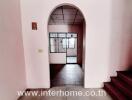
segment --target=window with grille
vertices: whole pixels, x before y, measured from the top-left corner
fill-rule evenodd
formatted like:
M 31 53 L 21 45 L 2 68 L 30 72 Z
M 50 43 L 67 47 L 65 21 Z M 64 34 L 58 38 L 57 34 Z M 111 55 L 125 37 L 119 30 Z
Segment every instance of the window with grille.
M 68 48 L 69 49 L 74 49 L 75 47 L 75 39 L 77 36 L 77 34 L 73 33 L 57 33 L 53 32 L 49 34 L 49 44 L 50 52 L 53 53 L 66 53 L 66 49 Z

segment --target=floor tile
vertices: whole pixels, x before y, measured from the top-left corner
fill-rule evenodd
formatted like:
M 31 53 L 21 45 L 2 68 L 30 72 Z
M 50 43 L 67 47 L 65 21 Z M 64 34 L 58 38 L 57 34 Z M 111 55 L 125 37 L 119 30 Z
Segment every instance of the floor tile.
M 83 94 L 85 94 L 87 90 L 89 93 L 94 91 L 96 94 L 96 96 L 93 96 L 92 94 L 88 96 L 71 96 L 67 97 L 67 100 L 112 100 L 112 98 L 104 91 L 106 90 L 95 88 L 93 88 L 89 89 L 91 88 L 86 88 L 75 86 L 74 87 L 70 86 L 72 87 L 67 87 L 67 91 L 82 91 Z M 99 95 L 98 91 L 104 92 L 105 95 Z
M 54 76 L 51 80 L 51 86 L 60 86 L 64 85 L 62 86 L 69 85 L 83 85 L 84 79 L 84 75 L 82 74 L 84 74 L 82 70 L 80 65 L 76 64 L 65 64 L 67 65 L 62 65 L 61 69 L 59 65 L 53 65 L 52 66 L 52 67 L 51 71 L 52 69 L 51 73 L 52 71 L 51 75 L 52 77 L 52 74 L 54 71 L 57 72 L 55 76 L 54 74 Z M 59 72 L 58 70 L 57 66 L 58 67 L 59 66 Z
M 106 93 L 106 95 L 102 96 L 97 95 L 99 96 L 91 96 L 93 95 L 85 96 L 77 96 L 76 94 L 67 96 L 43 96 L 31 97 L 33 96 L 29 97 L 24 97 L 19 100 L 112 100 L 110 96 Z M 55 91 L 59 91 L 60 90 L 66 92 L 67 91 L 69 92 L 74 91 L 78 91 L 76 92 L 80 91 L 84 94 L 87 90 L 89 92 L 93 91 L 97 93 L 99 90 L 105 92 L 105 90 L 96 88 L 84 88 L 81 86 L 77 86 L 70 85 L 66 86 L 54 87 L 46 90 L 49 91 L 47 90 Z

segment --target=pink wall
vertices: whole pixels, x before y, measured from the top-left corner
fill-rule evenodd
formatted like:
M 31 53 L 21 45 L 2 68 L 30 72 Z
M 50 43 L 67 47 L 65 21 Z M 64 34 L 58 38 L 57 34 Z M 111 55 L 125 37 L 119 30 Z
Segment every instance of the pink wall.
M 83 13 L 86 20 L 86 34 L 85 38 L 86 42 L 85 47 L 86 47 L 85 52 L 85 60 L 83 65 L 85 66 L 85 82 L 84 87 L 88 88 L 97 87 L 95 88 L 101 87 L 103 86 L 103 82 L 105 81 L 109 81 L 109 77 L 111 76 L 115 76 L 117 70 L 126 70 L 128 65 L 129 65 L 128 58 L 129 45 L 130 45 L 129 39 L 131 31 L 130 29 L 131 25 L 131 19 L 128 17 L 132 15 L 131 14 L 129 10 L 132 6 L 131 5 L 131 0 L 55 0 L 53 3 L 53 0 L 21 0 L 22 18 L 23 35 L 24 45 L 25 57 L 26 65 L 27 79 L 28 87 L 39 88 L 46 87 L 50 87 L 49 74 L 49 57 L 48 42 L 49 44 L 48 37 L 48 32 L 47 28 L 48 20 L 49 16 L 54 9 L 59 5 L 64 3 L 74 5 L 78 7 L 82 12 Z M 31 22 L 35 20 L 38 24 L 38 30 L 36 31 L 32 31 L 31 28 Z M 37 49 L 41 49 L 44 51 L 40 53 L 39 53 Z
M 111 75 L 116 75 L 116 72 L 113 70 L 127 70 L 129 68 L 130 64 L 130 56 L 132 41 L 131 42 L 132 36 L 132 22 L 131 20 L 132 16 L 132 12 L 131 7 L 132 9 L 132 3 L 131 1 L 119 0 L 113 0 L 112 3 L 112 9 L 111 14 L 112 12 L 111 23 L 111 36 L 110 34 L 111 39 L 110 58 L 110 66 L 109 71 Z
M 73 4 L 79 7 L 83 13 L 85 17 L 86 21 L 86 42 L 85 46 L 86 46 L 84 66 L 85 66 L 85 87 L 87 88 L 98 87 L 102 87 L 104 81 L 109 81 L 109 76 L 115 76 L 117 70 L 126 70 L 131 63 L 132 65 L 132 60 L 130 60 L 130 53 L 132 54 L 131 49 L 130 51 L 131 45 L 131 37 L 132 31 L 131 29 L 132 25 L 131 21 L 132 11 L 132 1 L 130 0 L 86 0 L 82 1 L 82 0 L 75 1 L 67 0 L 57 0 L 53 2 L 50 0 L 45 1 L 39 0 L 21 0 L 21 14 L 20 13 L 20 5 L 18 0 L 5 0 L 0 2 L 0 15 L 1 19 L 0 28 L 0 35 L 1 33 L 0 40 L 0 79 L 1 80 L 0 87 L 0 100 L 16 100 L 18 96 L 16 95 L 16 91 L 21 90 L 25 90 L 27 81 L 27 88 L 50 88 L 49 65 L 48 38 L 48 32 L 47 28 L 48 18 L 53 8 L 60 4 L 64 3 L 68 3 Z M 32 20 L 38 22 L 38 31 L 31 31 L 31 24 Z M 22 42 L 21 29 L 21 16 L 22 14 L 22 24 L 23 40 Z M 24 54 L 23 51 L 23 42 L 24 44 Z M 38 52 L 41 48 L 42 52 Z M 26 73 L 25 70 L 25 65 L 26 63 Z M 24 55 L 25 57 L 25 63 L 24 61 Z
M 26 89 L 26 80 L 25 65 L 24 58 L 23 45 L 22 36 L 21 23 L 20 4 L 19 0 L 1 0 L 0 3 L 0 100 L 17 100 L 18 96 L 17 93 L 17 91 L 24 90 Z

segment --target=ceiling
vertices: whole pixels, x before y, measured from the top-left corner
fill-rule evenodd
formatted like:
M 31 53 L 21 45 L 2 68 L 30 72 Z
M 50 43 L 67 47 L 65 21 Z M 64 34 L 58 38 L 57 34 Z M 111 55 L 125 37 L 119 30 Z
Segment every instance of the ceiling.
M 83 23 L 84 19 L 83 16 L 79 10 L 70 6 L 62 6 L 60 7 L 59 7 L 53 11 L 53 12 L 50 17 L 49 24 L 50 25 L 55 25 L 68 24 L 72 25 L 76 24 L 80 24 Z

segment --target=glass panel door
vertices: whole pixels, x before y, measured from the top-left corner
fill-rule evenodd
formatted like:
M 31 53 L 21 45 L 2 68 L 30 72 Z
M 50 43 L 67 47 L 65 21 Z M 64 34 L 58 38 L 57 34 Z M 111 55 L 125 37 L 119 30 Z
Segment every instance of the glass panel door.
M 77 63 L 77 34 L 73 33 L 68 33 L 67 36 L 67 63 Z

